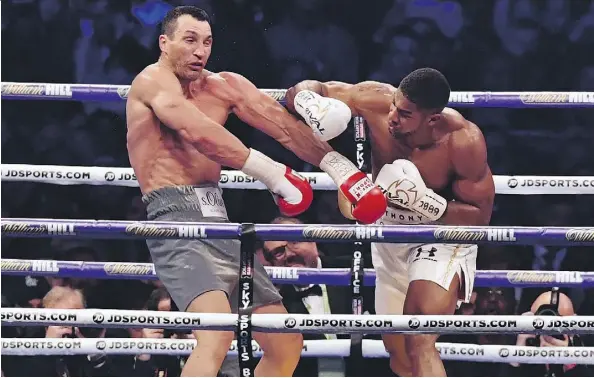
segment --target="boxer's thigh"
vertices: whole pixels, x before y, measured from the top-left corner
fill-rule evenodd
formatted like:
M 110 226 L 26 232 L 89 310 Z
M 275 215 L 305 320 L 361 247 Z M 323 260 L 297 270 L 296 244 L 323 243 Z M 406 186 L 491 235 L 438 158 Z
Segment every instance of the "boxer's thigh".
M 381 244 L 373 243 L 371 249 L 374 268 L 376 272 L 375 305 L 376 314 L 381 315 L 402 315 L 408 282 L 407 263 L 408 252 L 409 248 L 405 245 L 401 244 Z M 406 352 L 404 335 L 400 334 L 383 334 L 382 339 L 387 350 L 391 356 L 391 366 L 394 371 L 401 376 L 409 376 L 411 373 L 411 365 Z
M 233 257 L 233 251 L 238 248 L 230 240 L 212 241 L 181 239 L 177 240 L 146 240 L 158 276 L 181 311 L 185 311 L 193 300 L 207 292 L 219 290 L 224 292 L 228 297 L 238 281 L 239 259 Z
M 407 262 L 408 252 L 409 249 L 406 244 L 372 243 L 371 248 L 372 260 L 374 268 L 376 272 L 375 299 L 375 309 L 377 314 L 402 314 L 404 299 L 408 284 Z
M 281 306 L 282 297 L 277 289 L 273 284 L 269 276 L 261 262 L 256 258 L 254 262 L 253 277 L 253 290 L 252 307 L 256 309 L 263 306 L 274 304 L 278 304 Z M 238 309 L 239 303 L 240 288 L 236 287 L 232 292 L 230 297 L 231 307 L 234 312 Z
M 410 249 L 408 256 L 408 264 L 409 284 L 404 307 L 404 314 L 425 314 L 430 315 L 453 314 L 455 310 L 458 300 L 469 301 L 472 290 L 476 267 L 477 246 L 463 245 L 433 244 L 423 244 Z

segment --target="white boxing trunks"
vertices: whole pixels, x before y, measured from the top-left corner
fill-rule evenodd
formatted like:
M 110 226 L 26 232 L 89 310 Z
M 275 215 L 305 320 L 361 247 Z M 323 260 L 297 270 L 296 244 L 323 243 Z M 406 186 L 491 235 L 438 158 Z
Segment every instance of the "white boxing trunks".
M 435 282 L 447 291 L 456 273 L 463 280 L 464 292 L 462 301 L 469 302 L 472 293 L 476 269 L 477 246 L 468 244 L 441 244 L 433 243 L 429 244 L 381 243 L 372 243 L 371 248 L 373 264 L 376 272 L 376 280 L 375 303 L 377 314 L 392 314 L 399 315 L 403 314 L 404 302 L 409 283 L 416 280 L 425 280 Z M 392 225 L 415 223 L 398 218 L 399 211 L 388 208 L 387 214 L 375 223 Z

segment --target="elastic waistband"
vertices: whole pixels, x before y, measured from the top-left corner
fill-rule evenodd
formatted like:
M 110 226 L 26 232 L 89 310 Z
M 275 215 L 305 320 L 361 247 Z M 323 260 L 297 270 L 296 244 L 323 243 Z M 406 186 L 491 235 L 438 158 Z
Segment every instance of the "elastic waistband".
M 194 188 L 211 188 L 214 190 L 220 190 L 217 184 L 204 184 L 203 185 L 162 187 L 146 194 L 142 197 L 142 201 L 147 205 L 147 216 L 149 220 L 153 220 L 159 216 L 165 214 L 178 211 L 192 211 L 201 212 L 200 201 Z

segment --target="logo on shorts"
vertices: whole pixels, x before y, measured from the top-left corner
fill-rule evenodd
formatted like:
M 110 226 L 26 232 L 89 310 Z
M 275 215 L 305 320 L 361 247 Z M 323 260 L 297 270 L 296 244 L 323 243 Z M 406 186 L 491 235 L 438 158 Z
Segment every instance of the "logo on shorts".
M 514 178 L 510 178 L 508 181 L 508 187 L 513 188 L 517 187 L 518 183 L 518 180 Z
M 499 356 L 504 358 L 509 356 L 509 350 L 506 348 L 501 348 L 499 352 Z
M 221 174 L 220 179 L 220 183 L 224 183 L 223 184 L 228 182 L 229 180 L 229 178 L 227 174 Z
M 533 325 L 534 329 L 535 329 L 539 330 L 544 328 L 545 323 L 543 319 L 537 318 L 535 320 L 534 318 Z
M 110 182 L 115 180 L 115 173 L 114 173 L 110 171 L 105 173 L 105 180 Z
M 93 321 L 98 324 L 100 324 L 104 321 L 104 317 L 103 314 L 99 313 L 97 313 L 93 315 Z
M 415 257 L 416 258 L 412 261 L 415 262 L 419 260 L 427 260 L 436 262 L 435 256 L 435 252 L 438 250 L 434 247 L 428 248 L 423 249 L 423 247 L 419 247 L 416 251 L 417 252 Z M 421 256 L 422 254 L 426 254 L 426 256 L 422 257 Z
M 284 323 L 285 327 L 291 329 L 295 327 L 297 323 L 295 318 L 287 318 Z
M 98 341 L 96 344 L 96 348 L 99 350 L 104 350 L 106 347 L 106 343 L 103 341 Z
M 420 326 L 420 321 L 416 318 L 411 318 L 408 323 L 409 328 L 414 329 L 418 329 Z

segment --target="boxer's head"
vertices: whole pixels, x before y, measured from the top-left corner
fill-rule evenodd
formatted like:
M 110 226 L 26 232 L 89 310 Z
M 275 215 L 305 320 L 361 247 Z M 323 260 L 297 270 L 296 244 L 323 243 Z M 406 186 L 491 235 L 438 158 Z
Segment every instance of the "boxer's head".
M 406 76 L 401 82 L 397 90 L 395 91 L 392 104 L 388 118 L 389 122 L 389 129 L 392 136 L 398 139 L 403 139 L 411 136 L 421 129 L 428 125 L 432 127 L 441 117 L 441 112 L 448 103 L 450 92 L 450 87 L 448 81 L 439 71 L 429 68 L 422 68 L 414 71 Z
M 169 11 L 162 22 L 162 33 L 159 37 L 159 44 L 162 55 L 171 66 L 178 77 L 184 80 L 196 80 L 199 76 L 207 62 L 210 56 L 213 41 L 209 15 L 203 10 L 199 8 L 191 6 L 179 6 Z

